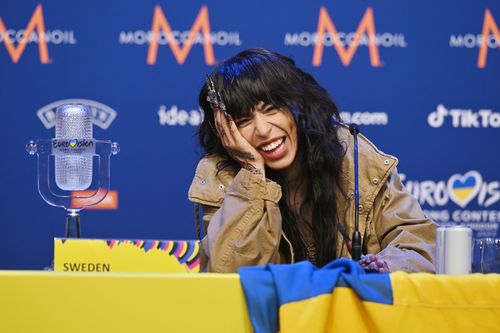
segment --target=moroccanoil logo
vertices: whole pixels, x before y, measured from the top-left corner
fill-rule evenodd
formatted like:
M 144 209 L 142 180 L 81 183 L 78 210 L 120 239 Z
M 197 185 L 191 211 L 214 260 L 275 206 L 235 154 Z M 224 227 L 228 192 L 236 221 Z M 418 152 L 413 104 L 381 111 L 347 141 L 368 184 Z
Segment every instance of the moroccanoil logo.
M 24 29 L 17 30 L 7 27 L 6 19 L 0 16 L 0 43 L 4 44 L 9 55 L 13 63 L 18 63 L 25 50 L 26 46 L 31 43 L 38 44 L 40 60 L 41 64 L 48 64 L 52 62 L 49 56 L 48 44 L 76 44 L 76 40 L 73 31 L 56 29 L 54 30 L 46 30 L 45 27 L 42 5 L 39 3 L 36 7 L 27 25 Z
M 150 65 L 154 65 L 157 61 L 158 51 L 160 45 L 168 45 L 177 63 L 180 65 L 184 64 L 193 46 L 199 44 L 203 45 L 205 62 L 208 66 L 216 63 L 213 45 L 224 46 L 239 46 L 243 44 L 240 38 L 239 32 L 231 31 L 211 31 L 209 14 L 207 5 L 202 6 L 190 30 L 181 31 L 172 29 L 164 12 L 160 6 L 156 5 L 154 10 L 151 30 L 121 31 L 119 38 L 119 44 L 125 44 L 140 45 L 149 44 L 146 62 Z
M 284 42 L 285 46 L 300 46 L 305 47 L 314 46 L 312 65 L 319 66 L 322 64 L 324 51 L 324 47 L 333 47 L 338 55 L 341 61 L 344 66 L 349 66 L 359 46 L 368 47 L 369 52 L 370 64 L 373 67 L 379 67 L 383 65 L 380 57 L 379 50 L 380 46 L 385 48 L 396 47 L 406 48 L 407 45 L 404 34 L 387 32 L 377 33 L 375 26 L 375 21 L 373 9 L 368 6 L 355 32 L 346 32 L 337 30 L 333 20 L 325 7 L 321 7 L 319 13 L 318 23 L 316 32 L 294 32 L 286 33 Z
M 449 44 L 451 48 L 466 48 L 470 49 L 475 48 L 479 48 L 477 64 L 477 68 L 485 68 L 487 64 L 488 49 L 496 49 L 500 48 L 500 30 L 490 10 L 486 9 L 485 11 L 482 30 L 481 34 L 468 33 L 466 34 L 457 34 L 451 35 Z

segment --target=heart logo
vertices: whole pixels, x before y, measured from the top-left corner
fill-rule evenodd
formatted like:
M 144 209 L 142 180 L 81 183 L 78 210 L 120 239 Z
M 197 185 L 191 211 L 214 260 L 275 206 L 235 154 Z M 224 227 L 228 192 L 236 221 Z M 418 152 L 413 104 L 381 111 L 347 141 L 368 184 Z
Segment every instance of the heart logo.
M 463 175 L 457 174 L 452 175 L 449 179 L 447 185 L 450 198 L 453 201 L 458 205 L 463 208 L 477 195 L 480 189 L 482 182 L 482 178 L 479 172 L 475 171 L 470 171 Z
M 76 146 L 78 141 L 76 140 L 78 139 L 73 139 L 69 141 L 70 148 L 71 146 L 72 148 Z

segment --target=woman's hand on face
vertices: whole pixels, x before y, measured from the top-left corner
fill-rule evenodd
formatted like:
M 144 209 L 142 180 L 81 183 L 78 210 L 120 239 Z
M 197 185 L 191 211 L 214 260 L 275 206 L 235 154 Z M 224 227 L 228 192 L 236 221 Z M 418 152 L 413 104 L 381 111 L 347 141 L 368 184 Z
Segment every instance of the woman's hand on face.
M 265 163 L 263 158 L 251 144 L 242 136 L 232 118 L 229 114 L 226 115 L 218 109 L 214 113 L 215 125 L 222 144 L 231 157 L 238 162 L 241 166 L 254 174 L 265 178 Z

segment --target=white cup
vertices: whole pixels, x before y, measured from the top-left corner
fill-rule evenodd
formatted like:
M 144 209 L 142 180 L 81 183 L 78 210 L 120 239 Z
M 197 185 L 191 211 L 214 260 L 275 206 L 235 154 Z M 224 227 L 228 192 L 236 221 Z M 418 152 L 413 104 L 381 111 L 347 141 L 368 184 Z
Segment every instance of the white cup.
M 459 275 L 470 274 L 472 265 L 472 230 L 469 228 L 461 226 L 452 226 L 450 227 L 442 227 L 438 228 L 437 233 L 436 247 L 437 251 L 436 258 L 436 273 L 438 274 Z

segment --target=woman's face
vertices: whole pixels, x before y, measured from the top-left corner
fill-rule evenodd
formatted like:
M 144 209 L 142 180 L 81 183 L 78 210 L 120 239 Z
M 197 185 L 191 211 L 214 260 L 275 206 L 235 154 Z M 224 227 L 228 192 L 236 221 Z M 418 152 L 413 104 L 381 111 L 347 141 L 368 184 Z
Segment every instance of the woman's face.
M 297 154 L 298 143 L 297 134 L 297 127 L 294 119 L 292 115 L 288 110 L 275 108 L 271 105 L 261 102 L 254 107 L 250 116 L 236 119 L 234 120 L 242 136 L 261 154 L 265 161 L 266 166 L 274 170 L 280 170 L 284 171 L 292 165 Z

